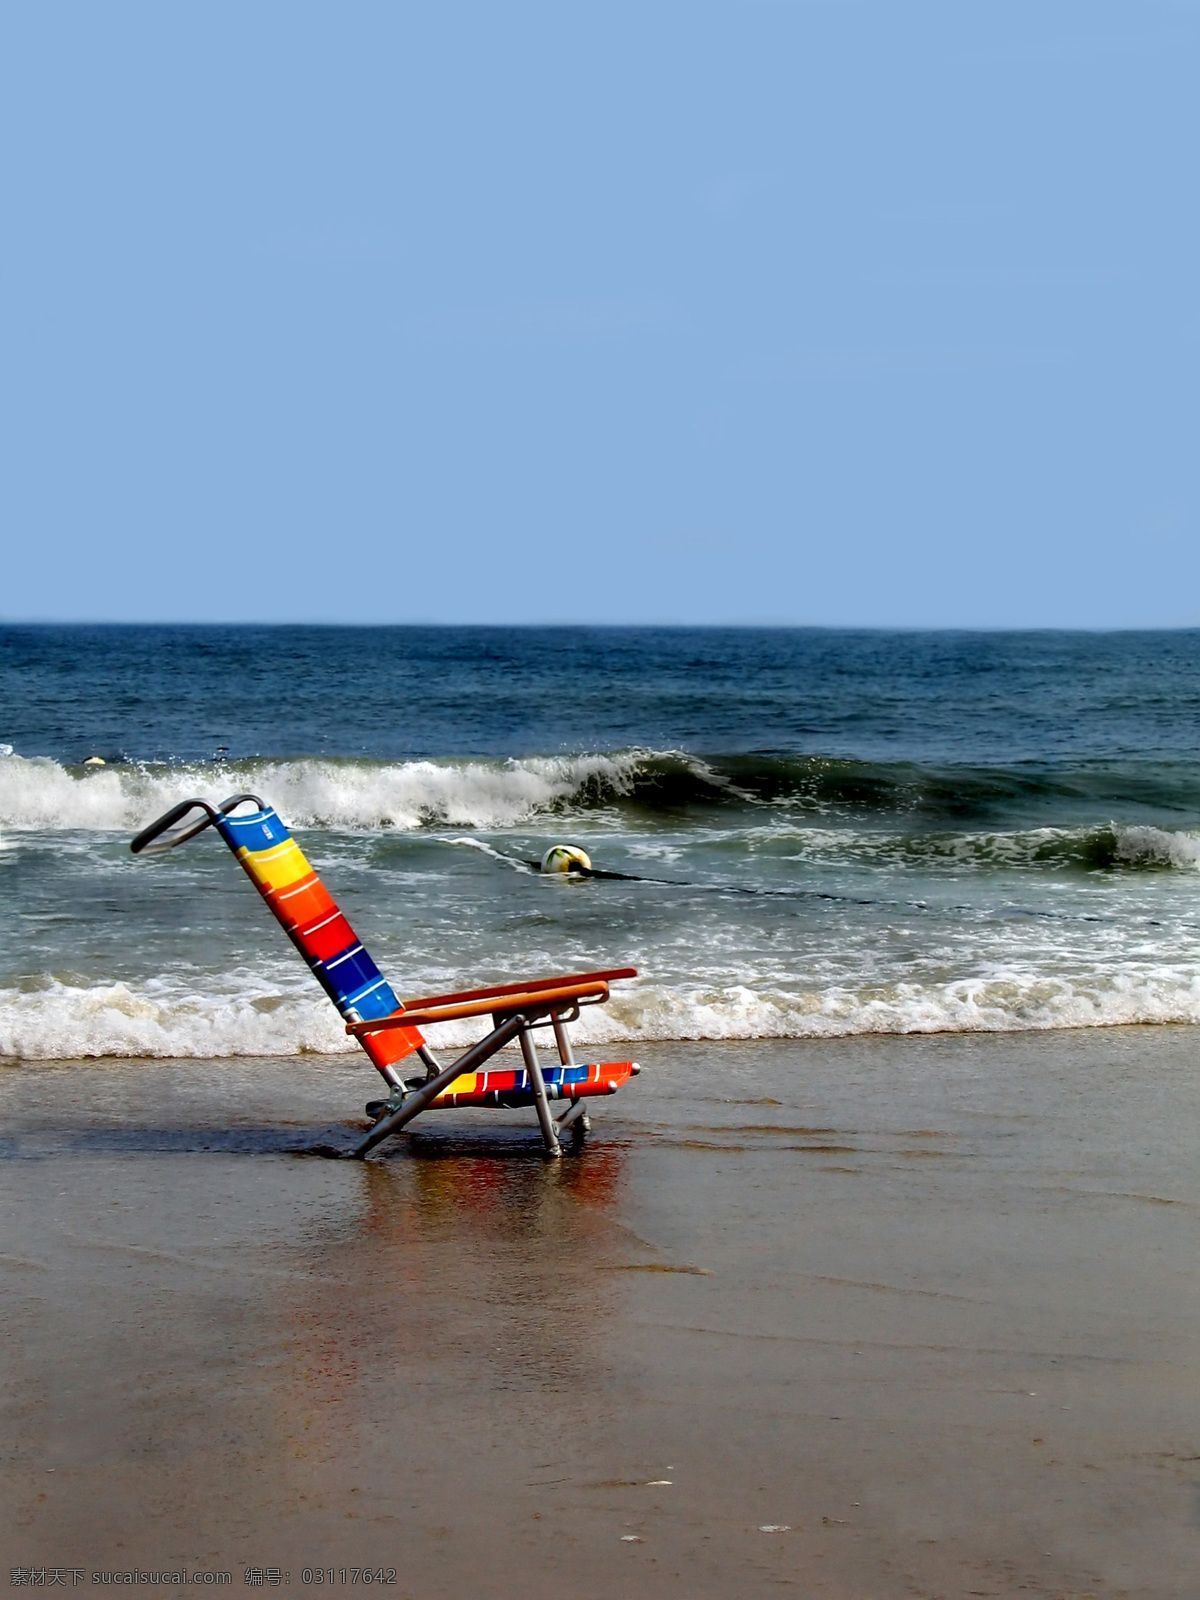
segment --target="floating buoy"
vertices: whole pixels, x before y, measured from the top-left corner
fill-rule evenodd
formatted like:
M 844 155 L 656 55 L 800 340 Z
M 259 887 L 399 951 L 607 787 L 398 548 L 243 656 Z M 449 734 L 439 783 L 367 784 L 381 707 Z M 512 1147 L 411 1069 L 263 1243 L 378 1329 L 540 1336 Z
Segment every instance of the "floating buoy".
M 563 845 L 557 845 L 549 848 L 542 857 L 540 869 L 542 873 L 555 874 L 567 874 L 575 870 L 591 871 L 590 859 L 585 851 L 578 847 Z
M 83 761 L 82 765 L 86 767 L 102 767 L 106 765 L 105 760 L 96 754 L 87 758 Z

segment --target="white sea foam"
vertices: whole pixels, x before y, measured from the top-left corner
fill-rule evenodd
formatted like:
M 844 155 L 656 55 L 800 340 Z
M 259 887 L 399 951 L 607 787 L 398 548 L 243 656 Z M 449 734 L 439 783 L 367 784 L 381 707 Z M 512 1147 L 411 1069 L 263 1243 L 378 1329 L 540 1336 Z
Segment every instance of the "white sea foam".
M 1200 836 L 1187 832 L 1164 830 L 1150 826 L 1125 826 L 1116 829 L 1117 859 L 1128 864 L 1166 866 L 1186 869 L 1200 867 Z
M 1014 972 L 939 984 L 899 983 L 866 990 L 839 987 L 800 995 L 735 987 L 702 993 L 655 989 L 615 996 L 599 1026 L 612 1039 L 708 1039 L 829 1038 L 852 1035 L 951 1032 L 1013 1032 L 1150 1023 L 1200 1023 L 1200 970 L 1100 974 L 1069 978 Z
M 222 994 L 164 992 L 160 985 L 99 984 L 85 987 L 52 980 L 34 991 L 0 990 L 0 1056 L 23 1059 L 84 1059 L 94 1057 L 159 1058 L 331 1054 L 353 1047 L 333 1009 L 318 995 L 305 999 L 281 998 L 273 1006 L 251 991 L 241 998 Z
M 118 765 L 88 770 L 67 768 L 49 758 L 25 758 L 0 743 L 0 828 L 11 830 L 134 832 L 182 799 L 194 796 L 216 802 L 243 788 L 262 793 L 291 825 L 358 832 L 443 827 L 502 829 L 630 794 L 657 766 L 683 767 L 709 791 L 751 798 L 701 760 L 681 752 L 635 749 L 619 753 L 495 760 L 364 762 L 310 758 L 175 766 Z M 796 861 L 940 869 L 1087 866 L 1160 867 L 1190 870 L 1200 868 L 1200 834 L 1137 825 L 950 833 L 775 824 L 741 829 L 745 844 L 769 851 L 792 845 Z M 688 831 L 693 846 L 728 836 L 729 829 L 706 831 L 693 824 Z M 652 839 L 633 845 L 632 854 L 661 855 L 670 847 Z
M 832 1038 L 852 1035 L 951 1032 L 1011 1032 L 1153 1023 L 1200 1023 L 1200 967 L 1161 968 L 1057 977 L 1013 971 L 941 984 L 896 984 L 869 989 L 836 988 L 800 994 L 735 986 L 702 990 L 646 985 L 619 988 L 608 1006 L 585 1009 L 575 1035 L 585 1049 L 642 1041 Z M 81 986 L 51 980 L 32 990 L 0 989 L 0 1057 L 31 1060 L 322 1055 L 355 1051 L 332 1007 L 318 994 L 274 993 L 250 983 L 243 994 L 189 992 L 158 983 Z M 484 1032 L 487 1025 L 474 1019 L 429 1030 L 433 1048 L 460 1048 Z
M 214 802 L 243 787 L 263 793 L 291 825 L 361 830 L 388 828 L 403 830 L 432 825 L 484 828 L 505 828 L 560 807 L 591 784 L 617 795 L 628 790 L 641 753 L 530 759 L 504 761 L 361 763 L 312 759 L 242 763 L 233 768 L 205 765 L 164 768 L 127 765 L 76 773 L 51 760 L 10 754 L 0 758 L 0 825 L 15 830 L 89 830 L 134 831 L 182 799 L 195 796 Z
M 804 864 L 851 863 L 859 866 L 912 868 L 956 874 L 964 870 L 1001 870 L 1122 867 L 1196 869 L 1200 864 L 1200 834 L 1146 826 L 1111 823 L 1099 826 L 1068 828 L 1050 826 L 1006 831 L 916 832 L 859 828 L 774 825 L 743 830 L 748 844 Z

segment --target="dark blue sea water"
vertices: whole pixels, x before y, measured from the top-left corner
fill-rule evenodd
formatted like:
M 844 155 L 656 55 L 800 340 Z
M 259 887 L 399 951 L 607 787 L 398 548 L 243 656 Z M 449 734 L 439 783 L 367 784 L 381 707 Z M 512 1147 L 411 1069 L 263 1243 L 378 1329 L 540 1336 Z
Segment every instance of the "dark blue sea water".
M 1140 1021 L 1200 1021 L 1200 633 L 928 634 L 801 630 L 162 628 L 2 627 L 0 635 L 0 873 L 8 913 L 0 939 L 0 1054 L 261 1054 L 345 1048 L 335 1017 L 214 836 L 152 863 L 128 855 L 128 835 L 179 798 L 253 788 L 278 806 L 400 993 L 573 966 L 635 962 L 645 976 L 589 1024 L 598 1037 L 735 1037 L 929 1029 L 1020 1029 Z M 583 845 L 597 865 L 644 881 L 551 882 L 525 865 L 556 841 Z

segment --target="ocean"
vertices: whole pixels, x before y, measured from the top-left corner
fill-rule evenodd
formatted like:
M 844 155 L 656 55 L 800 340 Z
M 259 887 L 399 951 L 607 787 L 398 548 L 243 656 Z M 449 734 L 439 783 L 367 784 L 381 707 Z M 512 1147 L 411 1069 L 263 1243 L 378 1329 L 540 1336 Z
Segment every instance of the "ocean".
M 256 790 L 278 809 L 400 995 L 627 963 L 642 973 L 581 1022 L 585 1042 L 823 1037 L 861 1033 L 1027 1030 L 1200 1020 L 1200 633 L 943 633 L 803 630 L 4 626 L 0 634 L 0 1056 L 29 1059 L 284 1055 L 351 1051 L 336 1014 L 213 833 L 154 861 L 129 854 L 129 836 L 180 798 Z M 582 845 L 595 866 L 630 878 L 563 882 L 529 867 L 553 843 Z

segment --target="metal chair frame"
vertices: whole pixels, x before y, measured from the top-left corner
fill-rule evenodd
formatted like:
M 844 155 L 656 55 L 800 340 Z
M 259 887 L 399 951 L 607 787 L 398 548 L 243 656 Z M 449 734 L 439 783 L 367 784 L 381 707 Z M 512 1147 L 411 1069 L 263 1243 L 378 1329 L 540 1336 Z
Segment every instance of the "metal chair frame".
M 585 1097 L 545 1081 L 533 1036 L 536 1028 L 552 1028 L 562 1066 L 577 1065 L 566 1025 L 578 1019 L 581 1006 L 604 1003 L 609 997 L 608 981 L 637 975 L 634 968 L 539 980 L 531 985 L 513 985 L 427 997 L 406 1002 L 402 1011 L 389 1018 L 347 1024 L 347 1033 L 359 1038 L 397 1026 L 418 1026 L 491 1013 L 492 1029 L 481 1041 L 469 1047 L 449 1067 L 442 1067 L 426 1044 L 417 1051 L 427 1068 L 427 1077 L 397 1085 L 388 1100 L 379 1104 L 379 1119 L 353 1152 L 361 1157 L 414 1119 L 465 1074 L 472 1073 L 515 1038 L 519 1042 L 546 1150 L 551 1156 L 561 1153 L 560 1134 L 575 1126 L 586 1132 L 589 1124 Z M 569 1098 L 569 1108 L 556 1120 L 550 1108 L 551 1098 Z M 492 1103 L 497 1106 L 524 1103 L 496 1089 Z M 615 1081 L 603 1092 L 616 1093 L 619 1086 Z M 454 1097 L 448 1094 L 446 1104 L 453 1105 Z

